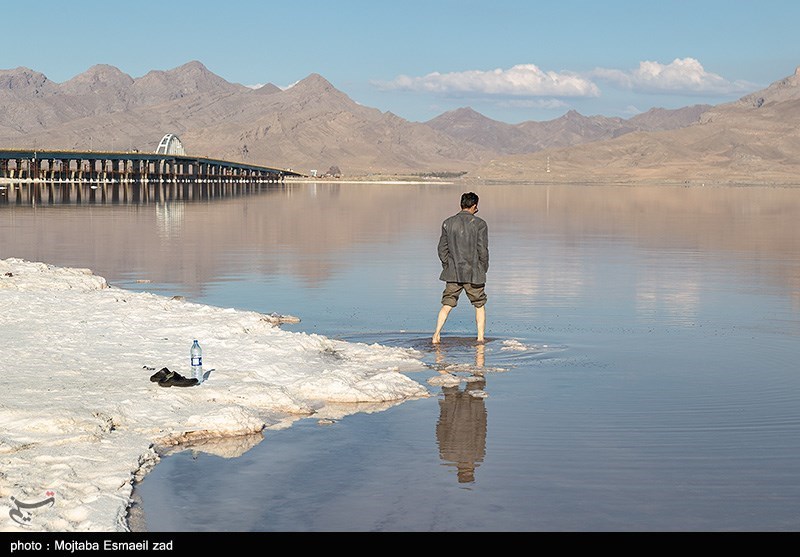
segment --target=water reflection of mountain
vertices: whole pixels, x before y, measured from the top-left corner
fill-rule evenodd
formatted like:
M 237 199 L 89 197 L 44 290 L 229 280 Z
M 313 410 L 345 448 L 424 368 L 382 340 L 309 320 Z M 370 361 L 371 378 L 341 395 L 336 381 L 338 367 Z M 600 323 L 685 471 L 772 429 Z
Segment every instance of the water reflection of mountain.
M 245 195 L 205 197 L 196 200 L 169 198 L 161 202 L 135 203 L 28 204 L 0 202 L 0 257 L 18 257 L 61 265 L 88 267 L 110 279 L 135 275 L 157 282 L 194 285 L 198 288 L 221 277 L 248 273 L 289 275 L 311 285 L 329 279 L 352 261 L 376 249 L 402 250 L 404 241 L 429 245 L 435 267 L 435 244 L 442 218 L 456 211 L 461 191 L 473 188 L 481 197 L 481 214 L 489 223 L 493 246 L 497 251 L 504 240 L 519 246 L 532 245 L 545 235 L 569 243 L 589 237 L 623 240 L 652 248 L 704 253 L 732 254 L 752 264 L 755 271 L 784 288 L 800 293 L 800 270 L 784 261 L 794 261 L 800 251 L 800 237 L 796 225 L 800 216 L 800 191 L 791 188 L 735 187 L 480 185 L 410 184 L 404 185 L 287 183 L 282 185 L 265 185 Z

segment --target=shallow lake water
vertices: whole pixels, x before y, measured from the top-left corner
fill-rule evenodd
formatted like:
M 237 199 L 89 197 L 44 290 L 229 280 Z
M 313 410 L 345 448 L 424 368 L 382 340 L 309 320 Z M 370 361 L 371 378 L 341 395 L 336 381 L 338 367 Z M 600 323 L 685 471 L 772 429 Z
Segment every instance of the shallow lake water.
M 186 187 L 144 200 L 69 194 L 32 199 L 0 192 L 0 258 L 13 257 L 92 269 L 115 285 L 216 305 L 298 316 L 301 322 L 282 327 L 346 340 L 412 347 L 422 351 L 430 370 L 409 375 L 429 387 L 431 396 L 321 424 L 311 416 L 282 431 L 166 454 L 137 488 L 134 527 L 151 531 L 415 531 L 795 531 L 800 520 L 800 234 L 800 189 L 755 187 L 606 186 L 288 183 L 196 193 Z M 475 346 L 474 312 L 464 296 L 449 317 L 440 348 L 429 343 L 442 292 L 436 248 L 442 219 L 457 211 L 460 194 L 468 188 L 480 194 L 480 214 L 490 225 L 490 267 L 487 283 L 487 344 Z M 443 369 L 478 380 L 449 389 L 427 383 Z

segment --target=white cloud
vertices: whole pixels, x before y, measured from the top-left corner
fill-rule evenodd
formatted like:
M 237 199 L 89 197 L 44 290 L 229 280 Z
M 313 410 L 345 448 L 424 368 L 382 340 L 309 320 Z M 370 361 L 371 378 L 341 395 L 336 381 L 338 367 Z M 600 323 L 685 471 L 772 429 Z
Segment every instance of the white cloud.
M 489 71 L 475 70 L 446 73 L 433 72 L 422 77 L 413 77 L 402 75 L 389 82 L 377 82 L 374 84 L 383 89 L 417 91 L 456 96 L 471 95 L 529 97 L 596 97 L 600 95 L 598 87 L 590 80 L 571 72 L 546 72 L 532 64 L 521 64 L 508 69 L 497 69 Z
M 257 84 L 247 85 L 245 86 L 247 87 L 254 90 L 258 89 L 267 84 L 265 83 L 255 83 Z M 300 81 L 295 81 L 295 82 L 287 86 L 283 86 L 277 85 L 278 89 L 285 90 L 290 88 L 297 84 Z
M 705 70 L 700 62 L 693 58 L 676 59 L 667 65 L 651 61 L 642 61 L 637 69 L 626 71 L 614 69 L 598 68 L 589 73 L 591 77 L 608 82 L 623 88 L 639 92 L 654 93 L 711 94 L 728 94 L 746 92 L 752 90 L 753 85 L 742 81 L 731 82 L 716 74 Z
M 643 111 L 634 105 L 629 105 L 620 111 L 624 114 L 632 116 L 643 113 Z

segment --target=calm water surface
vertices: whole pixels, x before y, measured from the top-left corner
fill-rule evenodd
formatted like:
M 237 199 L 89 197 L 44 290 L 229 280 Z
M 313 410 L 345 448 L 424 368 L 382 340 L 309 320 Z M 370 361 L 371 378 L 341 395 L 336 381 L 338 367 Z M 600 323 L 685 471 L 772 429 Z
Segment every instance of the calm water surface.
M 475 186 L 490 233 L 486 347 L 482 352 L 473 344 L 474 312 L 464 298 L 450 315 L 439 351 L 429 344 L 442 290 L 436 246 L 442 219 L 457 211 L 462 185 L 318 184 L 267 185 L 244 192 L 167 193 L 159 199 L 112 202 L 65 194 L 36 201 L 0 192 L 0 258 L 14 257 L 92 269 L 118 287 L 186 297 L 207 304 L 294 315 L 302 321 L 283 328 L 341 338 L 422 349 L 431 371 L 410 375 L 428 386 L 434 396 L 397 405 L 381 412 L 356 413 L 328 426 L 304 419 L 288 429 L 165 456 L 137 488 L 139 527 L 157 531 L 790 531 L 800 528 L 800 234 L 800 189 L 509 185 Z M 443 367 L 465 377 L 481 370 L 486 398 L 473 398 L 461 388 L 445 389 L 426 383 Z

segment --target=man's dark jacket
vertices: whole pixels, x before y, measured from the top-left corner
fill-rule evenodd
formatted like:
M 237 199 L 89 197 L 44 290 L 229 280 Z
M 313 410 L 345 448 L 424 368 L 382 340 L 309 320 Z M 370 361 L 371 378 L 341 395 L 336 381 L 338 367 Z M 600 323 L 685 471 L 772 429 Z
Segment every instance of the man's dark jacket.
M 488 240 L 488 228 L 485 221 L 466 210 L 462 211 L 444 220 L 438 247 L 438 255 L 442 263 L 443 269 L 439 279 L 446 282 L 469 283 L 479 285 L 485 284 L 489 263 Z

